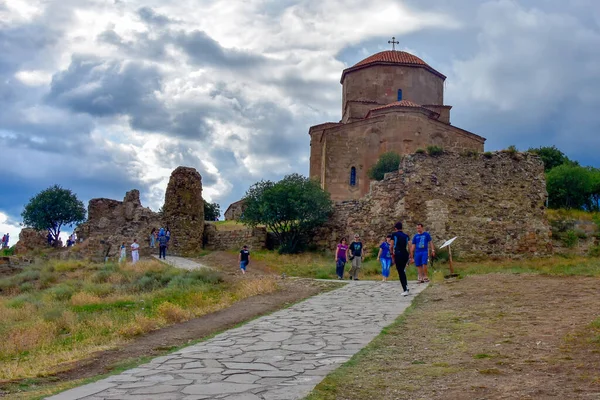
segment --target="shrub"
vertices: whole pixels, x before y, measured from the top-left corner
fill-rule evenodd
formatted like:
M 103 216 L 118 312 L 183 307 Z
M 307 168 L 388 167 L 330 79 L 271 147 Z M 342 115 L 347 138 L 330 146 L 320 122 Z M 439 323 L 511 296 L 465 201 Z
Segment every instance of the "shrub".
M 475 150 L 467 150 L 461 153 L 461 155 L 465 157 L 469 157 L 476 158 L 479 156 L 479 152 Z
M 579 238 L 577 234 L 574 230 L 569 230 L 562 235 L 562 240 L 566 247 L 571 248 L 575 247 L 579 240 Z
M 427 153 L 431 156 L 437 156 L 443 154 L 444 151 L 442 147 L 433 145 L 429 145 L 431 146 L 427 146 Z
M 392 152 L 388 152 L 382 154 L 379 158 L 376 164 L 371 167 L 368 172 L 368 175 L 371 179 L 379 181 L 383 180 L 386 173 L 397 171 L 399 167 L 401 159 L 399 154 Z
M 421 148 L 417 148 L 419 149 L 416 149 L 415 154 L 424 154 L 427 152 L 423 149 Z
M 35 286 L 30 282 L 24 282 L 19 286 L 19 290 L 22 292 L 26 292 L 34 290 Z
M 69 300 L 74 293 L 74 289 L 66 284 L 60 284 L 45 291 L 50 294 L 51 297 L 59 301 L 64 301 Z
M 588 255 L 592 257 L 600 257 L 600 245 L 595 245 L 590 248 L 588 252 Z
M 488 151 L 487 151 L 483 153 L 484 157 L 489 159 L 492 158 L 493 154 L 492 152 Z
M 178 305 L 173 304 L 169 302 L 164 302 L 157 307 L 157 313 L 169 323 L 173 323 L 182 322 L 190 318 L 190 312 L 183 309 Z

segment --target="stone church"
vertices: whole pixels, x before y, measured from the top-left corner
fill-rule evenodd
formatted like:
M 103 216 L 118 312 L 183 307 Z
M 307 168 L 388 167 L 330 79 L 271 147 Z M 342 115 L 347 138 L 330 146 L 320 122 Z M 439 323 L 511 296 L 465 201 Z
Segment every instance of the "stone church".
M 446 77 L 419 58 L 404 51 L 391 50 L 377 53 L 344 70 L 341 77 L 342 91 L 342 118 L 340 122 L 329 122 L 314 126 L 309 129 L 311 147 L 310 158 L 310 177 L 318 180 L 324 190 L 330 192 L 332 199 L 338 201 L 358 199 L 369 193 L 370 183 L 367 173 L 382 153 L 394 151 L 402 155 L 414 153 L 418 149 L 425 149 L 431 145 L 439 146 L 446 150 L 457 152 L 469 150 L 483 152 L 485 138 L 452 125 L 450 121 L 450 106 L 444 104 L 444 84 Z

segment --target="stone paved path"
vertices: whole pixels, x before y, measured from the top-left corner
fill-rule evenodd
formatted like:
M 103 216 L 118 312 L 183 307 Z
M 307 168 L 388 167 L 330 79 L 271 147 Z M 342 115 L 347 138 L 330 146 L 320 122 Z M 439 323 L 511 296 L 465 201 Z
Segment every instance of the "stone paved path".
M 404 311 L 414 296 L 426 286 L 411 284 L 411 296 L 400 297 L 401 287 L 398 282 L 378 282 L 360 281 L 351 282 L 339 289 L 310 298 L 287 309 L 279 311 L 218 335 L 211 339 L 185 348 L 175 353 L 157 358 L 139 367 L 85 386 L 79 387 L 49 398 L 53 400 L 82 399 L 90 400 L 111 399 L 118 400 L 146 399 L 161 400 L 179 399 L 192 400 L 213 399 L 236 400 L 287 400 L 303 398 L 328 374 L 366 345 L 399 315 Z
M 165 260 L 159 260 L 172 266 L 188 270 L 191 270 L 203 268 L 210 268 L 210 267 L 195 261 L 190 260 L 186 258 L 175 256 L 167 256 Z M 157 255 L 152 255 L 155 259 L 159 259 Z

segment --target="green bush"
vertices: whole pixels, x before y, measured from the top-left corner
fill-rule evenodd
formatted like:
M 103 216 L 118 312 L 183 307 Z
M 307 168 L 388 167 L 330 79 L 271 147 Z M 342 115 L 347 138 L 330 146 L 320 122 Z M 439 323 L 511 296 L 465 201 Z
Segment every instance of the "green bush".
M 26 303 L 34 304 L 37 306 L 41 305 L 37 296 L 33 293 L 30 292 L 28 293 L 21 294 L 7 301 L 6 305 L 11 308 L 20 308 Z
M 488 151 L 487 151 L 483 153 L 484 157 L 489 159 L 492 158 L 493 154 L 492 152 Z
M 443 154 L 444 152 L 443 148 L 439 146 L 431 145 L 429 146 L 427 146 L 427 153 L 431 156 L 437 156 Z
M 24 282 L 19 286 L 19 290 L 22 292 L 28 292 L 34 290 L 35 288 L 34 284 L 30 282 Z
M 465 157 L 478 158 L 479 154 L 479 152 L 475 150 L 466 150 L 462 152 L 461 155 Z
M 571 248 L 575 247 L 579 240 L 579 238 L 577 234 L 574 230 L 569 230 L 562 235 L 562 240 L 566 247 Z
M 50 294 L 53 298 L 59 301 L 65 301 L 70 300 L 75 291 L 71 286 L 64 284 L 60 284 L 45 291 Z
M 368 172 L 368 175 L 371 179 L 379 181 L 383 180 L 386 173 L 397 171 L 399 168 L 401 158 L 399 154 L 394 152 L 388 152 L 382 154 L 379 158 L 376 164 L 371 167 Z
M 596 246 L 591 247 L 588 252 L 588 255 L 594 257 L 600 257 L 600 245 L 596 245 Z
M 427 152 L 424 149 L 420 148 L 418 148 L 415 152 L 415 154 L 424 154 Z

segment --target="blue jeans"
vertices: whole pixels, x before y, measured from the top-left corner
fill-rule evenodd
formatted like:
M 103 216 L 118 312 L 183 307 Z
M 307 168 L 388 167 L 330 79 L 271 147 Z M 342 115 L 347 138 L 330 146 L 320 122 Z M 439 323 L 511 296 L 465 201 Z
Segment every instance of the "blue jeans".
M 393 260 L 390 258 L 380 258 L 380 260 L 382 267 L 382 274 L 385 278 L 389 277 L 390 273 L 391 261 Z
M 241 261 L 240 264 L 240 269 L 244 270 L 245 271 L 248 264 L 248 261 Z
M 344 274 L 346 260 L 341 258 L 338 258 L 336 265 L 336 273 L 338 277 L 343 278 Z

